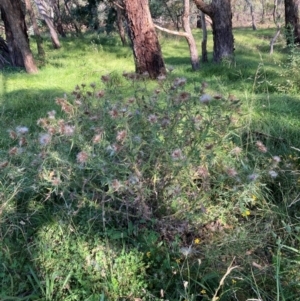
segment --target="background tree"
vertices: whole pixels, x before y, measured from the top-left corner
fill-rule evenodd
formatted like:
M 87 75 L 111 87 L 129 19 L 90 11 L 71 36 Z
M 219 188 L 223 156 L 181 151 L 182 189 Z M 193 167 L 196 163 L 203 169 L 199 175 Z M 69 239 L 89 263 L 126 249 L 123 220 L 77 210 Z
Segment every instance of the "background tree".
M 53 10 L 55 13 L 55 18 L 54 23 L 56 23 L 56 27 L 58 32 L 62 37 L 66 37 L 66 35 L 63 26 L 62 22 L 62 18 L 60 9 L 60 5 L 59 0 L 50 0 L 50 5 L 51 5 Z
M 70 26 L 74 26 L 75 30 L 77 34 L 77 35 L 81 33 L 80 25 L 75 16 L 73 15 L 71 10 L 69 6 L 70 5 L 68 0 L 64 0 L 65 14 L 66 18 L 67 16 L 68 22 L 72 25 Z
M 142 74 L 148 72 L 151 79 L 157 78 L 160 75 L 166 73 L 165 65 L 163 59 L 161 49 L 152 19 L 150 13 L 148 0 L 133 0 L 129 1 L 123 0 L 122 4 L 125 10 L 125 14 L 128 26 L 129 34 L 133 49 L 136 72 Z
M 182 0 L 150 0 L 150 8 L 151 14 L 153 18 L 154 19 L 163 21 L 164 25 L 168 24 L 166 23 L 171 23 L 178 32 L 180 28 L 182 24 L 181 25 L 182 17 Z
M 281 1 L 279 0 L 274 0 L 273 13 L 273 19 L 274 23 L 276 26 L 277 30 L 273 38 L 271 39 L 270 44 L 270 54 L 273 54 L 274 45 L 276 41 L 280 34 L 281 30 L 281 11 L 279 8 Z
M 298 44 L 300 43 L 300 34 L 299 13 L 299 5 L 300 1 L 298 0 L 286 0 L 284 1 L 285 5 L 285 25 L 286 29 L 287 45 L 291 45 Z
M 44 57 L 45 55 L 45 53 L 43 47 L 43 40 L 40 33 L 36 19 L 30 0 L 25 0 L 26 8 L 26 9 L 28 13 L 29 14 L 33 29 L 35 38 L 37 43 L 37 47 L 39 56 Z
M 255 21 L 255 16 L 253 4 L 251 0 L 246 0 L 246 2 L 250 9 L 251 18 L 252 22 L 252 29 L 255 30 L 257 29 Z
M 116 21 L 118 29 L 118 31 L 120 38 L 122 42 L 122 45 L 125 46 L 127 44 L 125 28 L 124 27 L 124 17 L 123 10 L 122 10 L 120 5 L 117 3 L 116 5 L 115 3 L 116 14 L 117 16 Z
M 183 0 L 183 5 L 182 22 L 184 30 L 184 32 L 175 31 L 169 30 L 160 26 L 156 25 L 154 26 L 157 28 L 161 30 L 169 33 L 172 34 L 185 37 L 187 42 L 189 46 L 190 54 L 192 69 L 194 70 L 198 70 L 200 66 L 198 52 L 195 40 L 192 33 L 190 25 L 190 1 L 188 0 Z
M 206 25 L 205 14 L 201 11 L 200 10 L 201 19 L 202 37 L 201 47 L 202 51 L 202 62 L 208 62 L 207 49 L 207 29 Z
M 216 63 L 222 61 L 222 59 L 227 58 L 232 59 L 234 52 L 234 39 L 232 31 L 232 23 L 231 0 L 214 0 L 209 4 L 208 4 L 202 0 L 194 0 L 197 7 L 206 14 L 212 19 L 213 39 L 214 43 L 213 50 L 213 59 Z
M 8 0 L 1 0 L 0 5 L 1 13 L 1 17 L 4 22 L 5 28 L 5 32 L 7 47 L 11 65 L 20 67 L 24 67 L 28 73 L 34 73 L 38 72 L 29 44 L 29 40 L 27 34 L 27 30 L 24 13 L 22 8 L 22 4 L 20 0 L 16 0 L 12 1 Z
M 59 47 L 60 49 L 60 44 L 58 36 L 54 25 L 52 16 L 51 15 L 51 8 L 48 3 L 44 0 L 34 0 L 35 3 L 41 16 L 44 20 L 48 27 L 50 32 L 51 38 L 54 48 L 58 49 Z

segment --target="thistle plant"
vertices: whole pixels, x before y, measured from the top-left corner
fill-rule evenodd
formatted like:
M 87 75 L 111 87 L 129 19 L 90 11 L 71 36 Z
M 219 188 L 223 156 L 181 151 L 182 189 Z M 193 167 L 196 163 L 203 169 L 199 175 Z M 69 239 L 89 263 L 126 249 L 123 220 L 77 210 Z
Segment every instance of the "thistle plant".
M 238 139 L 241 114 L 241 103 L 231 98 L 226 98 L 219 94 L 206 92 L 207 84 L 202 84 L 197 90 L 200 94 L 186 91 L 186 78 L 166 79 L 161 77 L 158 81 L 158 86 L 151 91 L 141 81 L 125 72 L 124 76 L 130 81 L 135 81 L 135 93 L 130 97 L 125 97 L 123 88 L 112 88 L 109 75 L 102 76 L 102 89 L 98 90 L 96 84 L 76 86 L 71 95 L 55 99 L 56 107 L 44 117 L 37 120 L 39 130 L 33 134 L 24 125 L 8 131 L 12 141 L 6 160 L 1 163 L 1 172 L 7 174 L 12 182 L 23 181 L 23 190 L 39 196 L 40 200 L 62 199 L 67 203 L 79 203 L 86 199 L 104 204 L 103 209 L 123 216 L 148 220 L 152 218 L 171 216 L 178 218 L 194 218 L 193 213 L 210 211 L 212 215 L 201 215 L 203 221 L 216 218 L 213 207 L 218 208 L 231 206 L 233 211 L 239 215 L 249 216 L 249 207 L 257 204 L 257 198 L 263 188 L 256 180 L 264 174 L 274 179 L 278 176 L 277 167 L 281 158 L 274 156 L 271 164 L 274 168 L 267 171 L 255 170 L 241 141 Z M 264 155 L 269 151 L 261 141 L 255 141 L 252 146 Z

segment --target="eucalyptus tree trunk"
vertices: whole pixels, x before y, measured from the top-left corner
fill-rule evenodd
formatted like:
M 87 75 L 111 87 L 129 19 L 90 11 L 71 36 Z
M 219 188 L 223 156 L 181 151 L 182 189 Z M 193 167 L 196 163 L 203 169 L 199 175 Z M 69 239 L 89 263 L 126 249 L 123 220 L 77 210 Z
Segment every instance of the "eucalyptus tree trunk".
M 193 70 L 198 70 L 200 67 L 198 52 L 195 40 L 192 33 L 190 26 L 190 1 L 188 0 L 184 0 L 184 11 L 182 17 L 182 21 L 184 30 L 186 34 L 186 39 L 189 46 L 190 53 L 191 63 Z
M 190 56 L 192 68 L 194 70 L 198 70 L 200 67 L 198 52 L 195 40 L 192 33 L 190 26 L 190 5 L 189 0 L 183 0 L 184 8 L 182 16 L 182 20 L 184 32 L 170 30 L 157 25 L 155 25 L 156 28 L 170 34 L 181 36 L 186 38 L 186 40 L 189 46 Z
M 199 9 L 209 16 L 212 20 L 213 38 L 214 43 L 213 50 L 213 60 L 218 63 L 224 59 L 232 59 L 234 54 L 234 40 L 232 30 L 232 23 L 231 0 L 214 0 L 209 4 L 208 4 L 202 0 L 193 0 L 197 7 Z
M 202 36 L 202 41 L 201 45 L 202 51 L 202 62 L 208 62 L 207 49 L 207 29 L 206 24 L 205 15 L 201 10 L 200 12 L 201 18 Z
M 276 34 L 274 36 L 271 40 L 270 43 L 270 55 L 274 54 L 273 53 L 274 45 L 276 41 L 280 34 L 281 30 L 281 25 L 280 18 L 281 20 L 281 15 L 278 11 L 279 0 L 274 0 L 273 15 L 273 20 L 277 28 Z
M 123 23 L 124 19 L 124 16 L 122 10 L 118 4 L 116 5 L 117 19 L 116 21 L 120 38 L 122 42 L 122 44 L 124 47 L 127 43 L 126 39 L 126 35 Z
M 58 32 L 61 36 L 61 37 L 65 38 L 66 36 L 62 23 L 62 20 L 59 5 L 59 1 L 55 0 L 51 0 L 51 4 L 56 16 L 56 27 Z
M 7 44 L 4 39 L 0 36 L 0 69 L 2 69 L 6 66 L 12 65 L 11 64 L 10 55 L 9 50 Z
M 161 75 L 166 73 L 165 65 L 163 59 L 161 49 L 152 19 L 150 13 L 148 0 L 123 0 L 123 5 L 128 26 L 130 38 L 132 43 L 135 65 L 136 71 L 139 75 L 148 72 L 150 78 L 154 79 Z
M 253 4 L 251 0 L 246 0 L 247 3 L 250 8 L 250 12 L 252 21 L 252 29 L 255 30 L 257 29 L 255 21 L 255 17 L 254 12 Z
M 44 57 L 45 56 L 45 52 L 43 48 L 43 41 L 37 24 L 36 19 L 34 12 L 32 8 L 31 1 L 29 0 L 25 0 L 26 8 L 28 13 L 30 17 L 33 28 L 34 33 L 37 45 L 38 53 L 40 57 Z
M 299 5 L 300 1 L 298 0 L 286 0 L 284 1 L 285 5 L 285 17 L 286 35 L 287 45 L 291 45 L 298 44 L 300 43 L 300 34 L 299 13 Z
M 56 49 L 60 48 L 60 44 L 58 36 L 53 23 L 53 20 L 50 15 L 49 11 L 49 7 L 47 7 L 47 4 L 43 1 L 45 0 L 34 0 L 40 14 L 46 23 L 48 28 L 49 28 L 50 33 L 52 42 L 55 49 L 56 47 Z
M 34 60 L 29 44 L 29 40 L 27 34 L 27 30 L 25 21 L 25 17 L 22 8 L 22 4 L 20 0 L 1 0 L 0 4 L 2 21 L 4 21 L 7 46 L 10 58 L 10 62 L 13 66 L 24 67 L 28 73 L 37 73 L 38 71 L 37 67 Z

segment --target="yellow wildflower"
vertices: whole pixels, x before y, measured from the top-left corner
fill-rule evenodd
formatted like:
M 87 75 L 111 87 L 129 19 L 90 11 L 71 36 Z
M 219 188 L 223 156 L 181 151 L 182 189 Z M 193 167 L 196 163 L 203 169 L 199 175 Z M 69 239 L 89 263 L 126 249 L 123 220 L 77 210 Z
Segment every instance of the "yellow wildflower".
M 201 240 L 198 238 L 197 237 L 194 241 L 195 244 L 200 244 Z
M 178 265 L 181 261 L 181 260 L 182 259 L 178 258 L 175 260 Z
M 251 214 L 250 210 L 245 210 L 242 214 L 243 217 L 246 217 L 250 215 Z
M 151 252 L 147 252 L 146 255 L 149 259 L 151 256 Z
M 206 294 L 206 290 L 204 289 L 202 289 L 200 293 L 203 295 Z
M 236 280 L 234 279 L 232 279 L 232 284 L 236 284 Z
M 257 200 L 257 197 L 254 195 L 252 195 L 252 200 L 255 201 Z

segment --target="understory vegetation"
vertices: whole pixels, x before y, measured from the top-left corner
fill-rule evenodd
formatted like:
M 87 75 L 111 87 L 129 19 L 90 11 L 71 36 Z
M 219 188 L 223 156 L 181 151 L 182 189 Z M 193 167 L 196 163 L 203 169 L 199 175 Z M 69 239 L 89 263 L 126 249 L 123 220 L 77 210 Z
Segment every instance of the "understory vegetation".
M 160 37 L 168 74 L 150 82 L 146 74 L 138 76 L 133 72 L 132 50 L 121 45 L 116 36 L 86 35 L 79 38 L 66 37 L 60 50 L 52 50 L 49 42 L 45 59 L 40 61 L 40 73 L 30 76 L 17 69 L 4 69 L 1 74 L 0 165 L 0 300 L 146 300 L 195 301 L 298 300 L 300 293 L 300 171 L 300 101 L 299 97 L 300 79 L 298 70 L 300 55 L 297 47 L 284 48 L 284 39 L 278 41 L 273 55 L 269 56 L 269 42 L 274 34 L 274 29 L 253 30 L 235 29 L 236 61 L 225 61 L 219 65 L 211 63 L 204 64 L 199 72 L 191 72 L 188 50 L 184 40 L 164 35 Z

